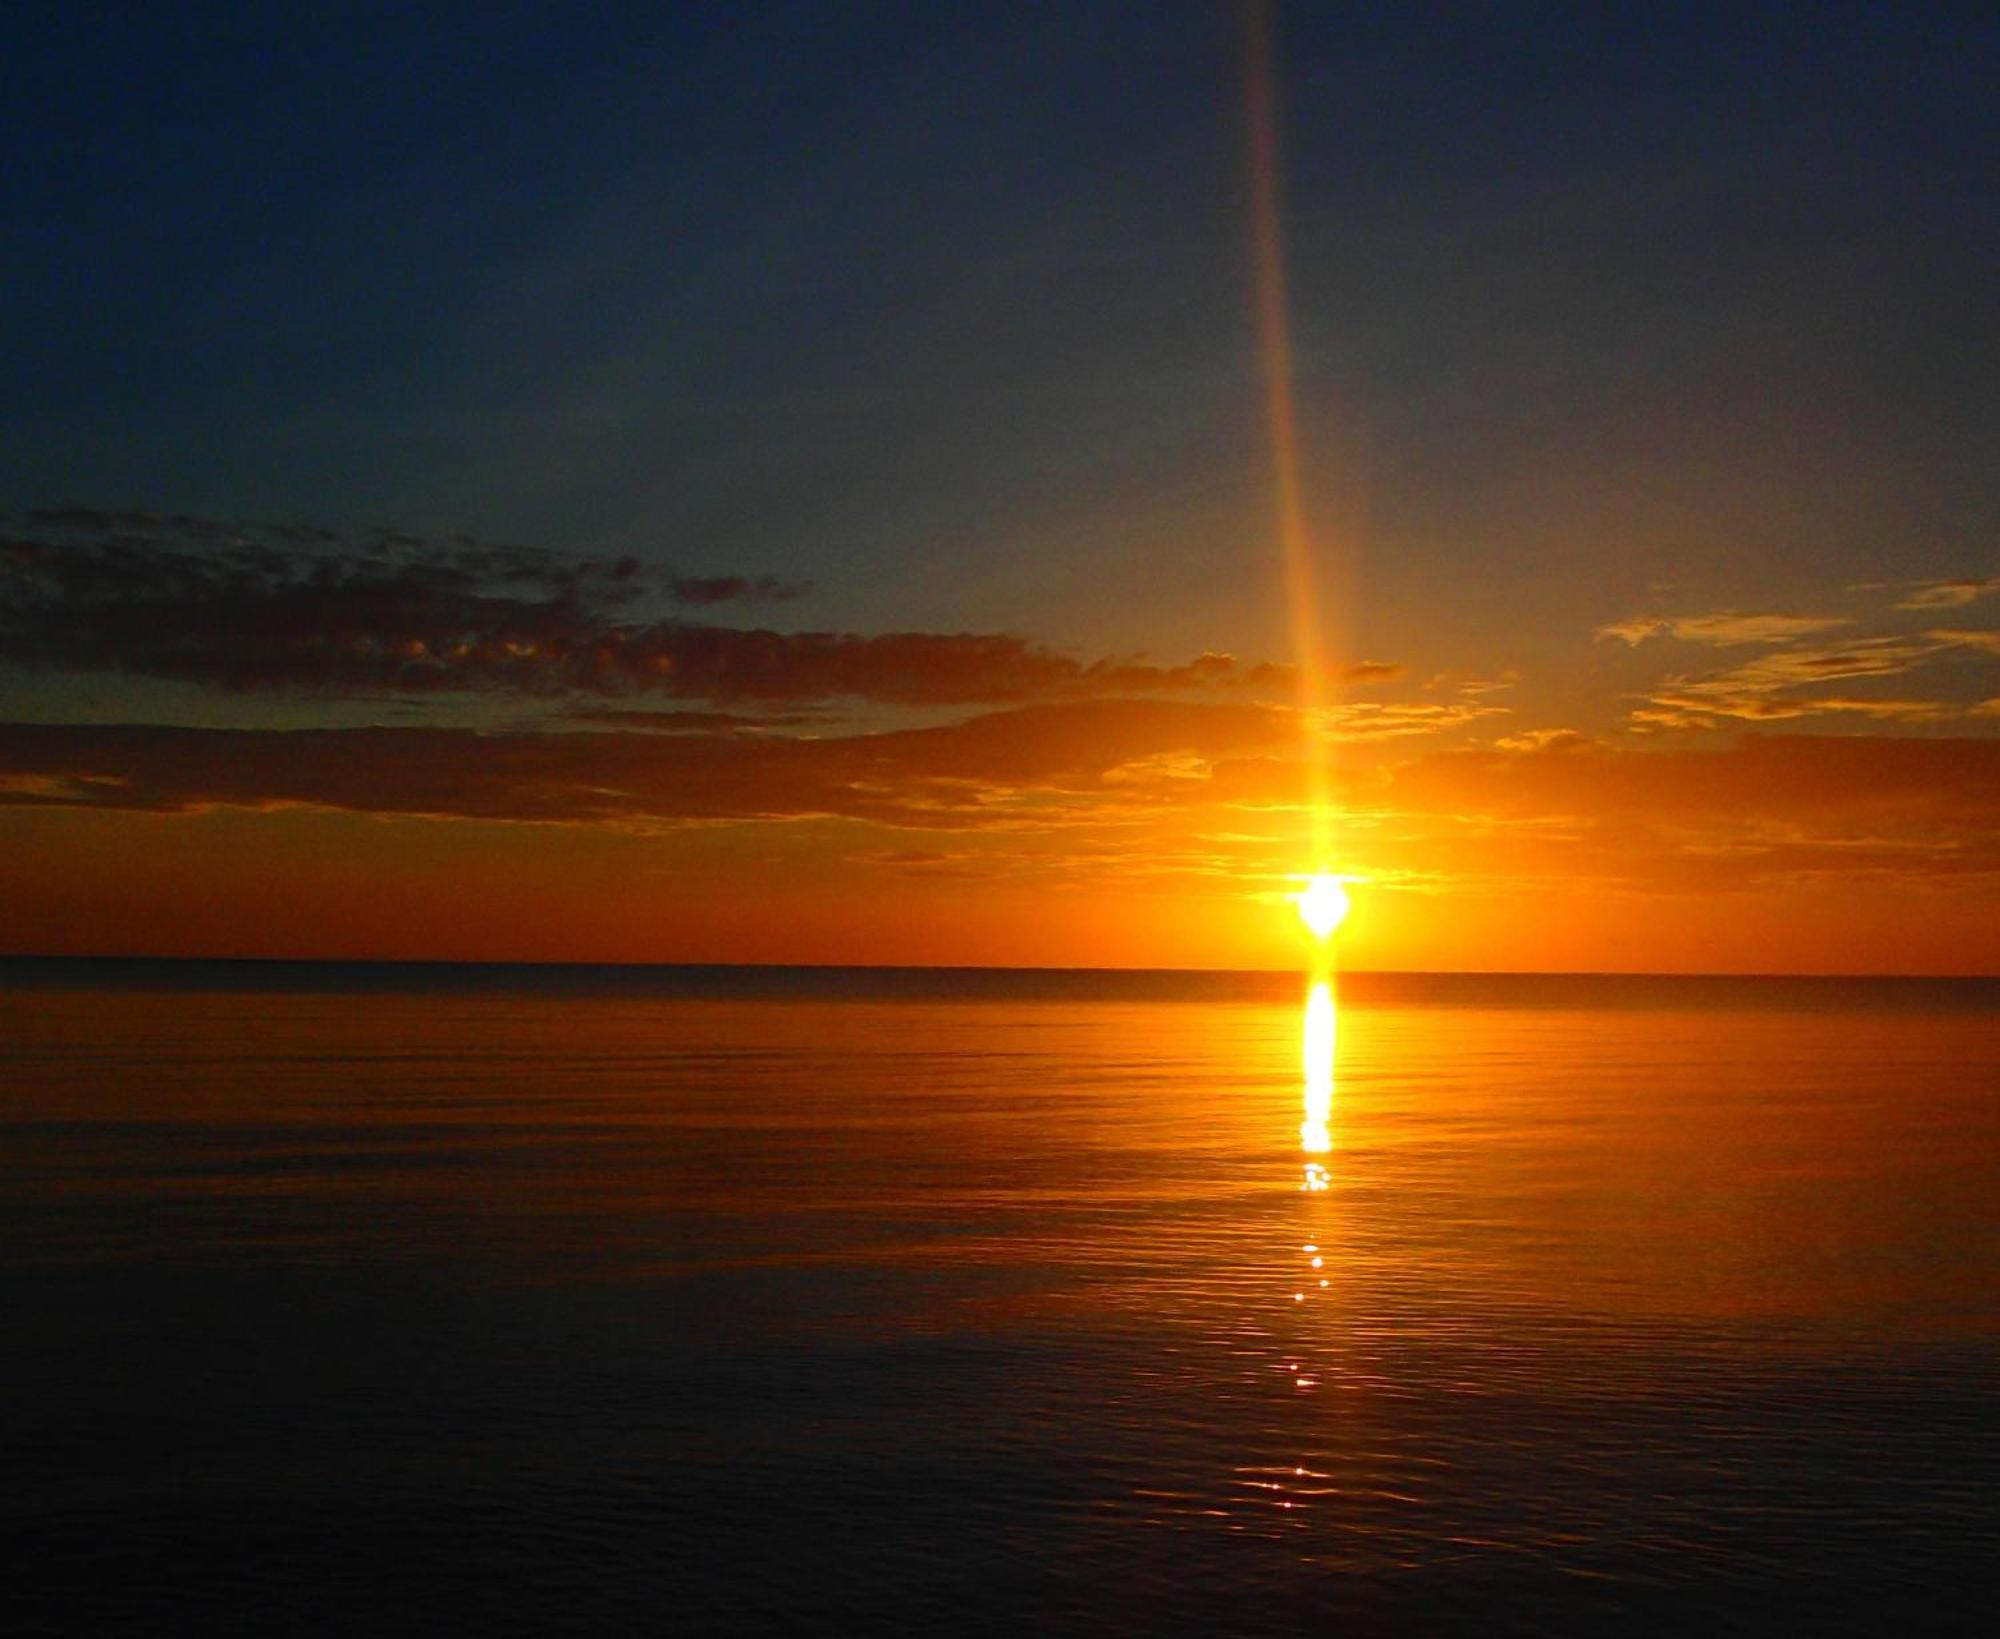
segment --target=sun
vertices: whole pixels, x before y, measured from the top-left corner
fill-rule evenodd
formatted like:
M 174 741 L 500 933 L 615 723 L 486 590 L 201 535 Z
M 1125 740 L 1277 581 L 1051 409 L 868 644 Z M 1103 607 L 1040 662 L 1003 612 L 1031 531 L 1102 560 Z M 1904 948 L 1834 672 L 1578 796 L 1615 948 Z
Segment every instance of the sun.
M 1349 897 L 1342 883 L 1335 877 L 1322 874 L 1311 877 L 1296 898 L 1299 915 L 1309 930 L 1319 939 L 1324 940 L 1330 937 L 1346 918 L 1350 907 Z

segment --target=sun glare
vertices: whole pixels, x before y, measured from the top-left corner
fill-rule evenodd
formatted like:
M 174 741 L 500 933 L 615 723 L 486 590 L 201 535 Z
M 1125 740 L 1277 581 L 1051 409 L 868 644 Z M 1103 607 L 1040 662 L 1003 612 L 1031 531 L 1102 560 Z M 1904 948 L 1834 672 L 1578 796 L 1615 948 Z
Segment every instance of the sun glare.
M 1349 897 L 1338 878 L 1323 874 L 1313 876 L 1296 898 L 1299 916 L 1317 939 L 1326 940 L 1342 923 L 1349 912 Z
M 1334 1064 L 1337 1022 L 1331 987 L 1328 982 L 1315 982 L 1310 989 L 1304 1020 L 1303 1045 L 1305 1108 L 1300 1134 L 1302 1150 L 1310 1154 L 1323 1154 L 1331 1149 L 1330 1121 L 1334 1088 Z M 1316 1256 L 1313 1261 L 1316 1268 L 1321 1260 Z M 1308 1188 L 1312 1179 L 1308 1168 Z

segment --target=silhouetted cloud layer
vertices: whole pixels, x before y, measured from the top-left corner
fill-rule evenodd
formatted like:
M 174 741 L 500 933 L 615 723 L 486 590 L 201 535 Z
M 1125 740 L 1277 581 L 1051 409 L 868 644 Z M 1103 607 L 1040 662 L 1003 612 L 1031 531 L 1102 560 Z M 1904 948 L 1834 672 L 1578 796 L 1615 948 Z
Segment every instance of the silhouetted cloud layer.
M 1266 707 L 1120 700 L 1022 708 L 943 727 L 818 739 L 714 733 L 480 733 L 432 727 L 281 731 L 201 729 L 144 725 L 0 725 L 0 802 L 172 812 L 219 806 L 258 808 L 312 806 L 361 812 L 495 820 L 590 822 L 842 817 L 947 828 L 1020 822 L 1019 803 L 1037 793 L 1112 794 L 1121 804 L 1148 801 L 1148 762 L 1162 758 L 1219 759 L 1297 742 L 1292 714 Z
M 269 811 L 295 807 L 444 820 L 655 826 L 833 819 L 984 840 L 982 871 L 1005 869 L 1010 835 L 1035 843 L 1035 870 L 1240 876 L 1291 856 L 1280 835 L 1303 799 L 1297 713 L 1256 706 L 1114 699 L 1027 707 L 929 729 L 814 739 L 713 733 L 482 733 L 441 727 L 284 731 L 137 726 L 0 725 L 0 806 L 174 814 L 220 807 Z M 1595 880 L 1650 891 L 1733 889 L 1783 881 L 1881 879 L 1918 885 L 2000 878 L 2000 740 L 1769 735 L 1706 750 L 1619 750 L 1564 731 L 1540 731 L 1503 748 L 1429 751 L 1389 765 L 1341 767 L 1334 797 L 1374 880 L 1401 887 Z M 935 847 L 892 846 L 863 857 L 899 869 L 958 869 L 957 856 Z
M 804 712 L 747 714 L 707 710 L 609 707 L 572 709 L 564 714 L 564 720 L 601 728 L 614 728 L 655 733 L 704 733 L 759 732 L 804 725 L 818 720 L 814 714 Z
M 504 692 L 537 697 L 654 695 L 726 706 L 851 700 L 902 705 L 996 704 L 1077 697 L 1286 685 L 1289 672 L 1212 653 L 1173 667 L 1137 658 L 1084 662 L 1011 634 L 787 632 L 716 625 L 647 611 L 647 603 L 698 606 L 783 600 L 802 590 L 768 577 L 655 577 L 634 557 L 573 560 L 535 549 L 424 539 L 385 529 L 354 543 L 309 526 L 237 526 L 189 517 L 70 509 L 29 514 L 31 534 L 0 541 L 0 656 L 21 667 L 121 673 L 227 689 L 410 694 Z M 1373 660 L 1348 669 L 1355 682 L 1386 680 L 1400 668 Z

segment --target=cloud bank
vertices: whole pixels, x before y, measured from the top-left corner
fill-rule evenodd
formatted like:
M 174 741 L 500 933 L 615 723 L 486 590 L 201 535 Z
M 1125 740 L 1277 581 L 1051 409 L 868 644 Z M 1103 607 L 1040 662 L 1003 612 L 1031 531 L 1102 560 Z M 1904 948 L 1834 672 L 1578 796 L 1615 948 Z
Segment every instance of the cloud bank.
M 1210 653 L 1176 666 L 1137 657 L 1084 661 L 1008 633 L 790 631 L 722 625 L 666 611 L 791 600 L 804 590 L 767 576 L 658 576 L 634 557 L 571 559 L 544 551 L 378 531 L 357 543 L 311 526 L 242 527 L 184 516 L 65 509 L 28 515 L 31 533 L 0 540 L 0 657 L 21 668 L 110 673 L 191 683 L 228 691 L 617 697 L 654 696 L 726 708 L 850 701 L 909 706 L 982 705 L 1232 688 L 1289 688 L 1289 669 Z M 1367 660 L 1343 674 L 1363 684 L 1400 676 L 1399 666 Z
M 681 821 L 841 817 L 945 829 L 1024 822 L 1023 802 L 1036 797 L 1102 798 L 1127 806 L 1155 801 L 1169 765 L 1208 772 L 1216 761 L 1295 747 L 1298 733 L 1291 713 L 1268 707 L 1123 700 L 1021 708 L 934 728 L 813 739 L 710 733 L 527 732 L 488 734 L 433 727 L 274 731 L 127 725 L 0 725 L 0 804 L 184 812 L 217 806 L 263 809 L 306 806 L 373 814 L 540 822 Z
M 906 833 L 985 838 L 985 847 L 1033 846 L 1040 868 L 1107 859 L 1123 873 L 1288 869 L 1301 795 L 1297 714 L 1258 706 L 1128 700 L 1025 707 L 935 728 L 811 739 L 716 733 L 480 732 L 440 727 L 286 731 L 119 725 L 0 725 L 0 808 L 176 815 L 212 809 L 312 809 L 441 820 L 666 828 L 748 822 L 850 821 Z M 1727 889 L 1785 880 L 1879 877 L 1915 884 L 2000 879 L 2000 740 L 1755 735 L 1715 749 L 1622 750 L 1552 731 L 1504 748 L 1429 751 L 1383 767 L 1341 767 L 1333 793 L 1363 872 L 1398 885 L 1600 881 L 1644 890 Z M 944 856 L 938 846 L 901 843 L 877 851 L 902 862 Z

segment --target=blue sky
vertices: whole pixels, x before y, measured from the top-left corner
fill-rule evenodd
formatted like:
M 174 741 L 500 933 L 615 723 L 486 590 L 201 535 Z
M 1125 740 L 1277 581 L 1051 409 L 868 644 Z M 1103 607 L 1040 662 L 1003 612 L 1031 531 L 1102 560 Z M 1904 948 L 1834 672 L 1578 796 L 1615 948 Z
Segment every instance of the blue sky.
M 69 7 L 3 25 L 13 255 L 4 313 L 16 416 L 0 462 L 0 494 L 18 506 L 83 504 L 473 533 L 582 551 L 640 550 L 701 571 L 785 573 L 820 587 L 798 619 L 861 626 L 1004 626 L 1080 646 L 1200 649 L 1275 644 L 1255 360 L 1247 321 L 1239 29 L 1231 6 L 779 7 Z M 1657 581 L 1691 581 L 1734 603 L 1859 579 L 1972 573 L 1991 544 L 1993 215 L 1983 196 L 1994 33 L 1968 8 L 1684 8 L 1620 21 L 1595 8 L 1297 8 L 1278 13 L 1292 277 L 1311 478 L 1363 641 L 1480 668 L 1507 662 L 1492 623 L 1612 620 Z

